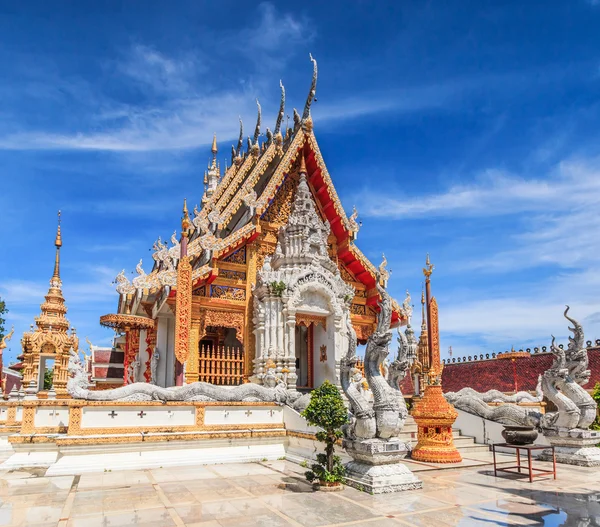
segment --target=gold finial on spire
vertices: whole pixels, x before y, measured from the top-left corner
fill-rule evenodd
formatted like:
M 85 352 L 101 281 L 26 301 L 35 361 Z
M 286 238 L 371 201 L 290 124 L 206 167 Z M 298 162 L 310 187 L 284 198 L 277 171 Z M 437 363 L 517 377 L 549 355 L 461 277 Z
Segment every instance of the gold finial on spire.
M 57 247 L 61 247 L 62 245 L 61 230 L 61 212 L 59 209 L 57 214 L 58 218 L 58 222 L 57 231 L 55 242 L 55 246 Z
M 299 173 L 307 175 L 306 163 L 305 162 L 304 151 L 303 148 L 300 154 L 300 164 Z
M 187 236 L 189 228 L 190 228 L 191 224 L 188 211 L 186 198 L 184 198 L 183 207 L 183 213 L 181 225 L 182 229 L 182 235 Z
M 215 159 L 218 151 L 216 133 L 214 133 L 211 151 L 213 155 L 213 156 Z
M 58 214 L 58 223 L 56 236 L 55 241 L 56 252 L 55 259 L 55 263 L 53 275 L 53 279 L 55 278 L 60 280 L 60 248 L 62 247 L 61 226 L 61 212 L 59 209 Z
M 436 266 L 430 263 L 430 260 L 429 253 L 427 253 L 425 266 L 423 269 L 423 274 L 428 280 Z

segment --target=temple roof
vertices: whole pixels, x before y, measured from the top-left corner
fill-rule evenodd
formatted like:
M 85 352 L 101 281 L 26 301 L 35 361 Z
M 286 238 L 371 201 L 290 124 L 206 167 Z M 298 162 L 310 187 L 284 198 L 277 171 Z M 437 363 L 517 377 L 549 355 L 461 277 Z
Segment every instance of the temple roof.
M 308 183 L 322 218 L 328 222 L 337 241 L 338 259 L 370 292 L 368 304 L 376 307 L 378 297 L 375 288 L 378 270 L 363 254 L 354 243 L 358 229 L 356 209 L 349 218 L 342 205 L 324 161 L 314 132 L 310 108 L 316 92 L 317 74 L 317 62 L 311 57 L 313 64 L 313 77 L 302 117 L 294 108 L 294 126 L 281 132 L 282 119 L 285 112 L 285 91 L 282 84 L 282 96 L 274 133 L 267 128 L 265 141 L 261 144 L 259 138 L 262 119 L 260 104 L 253 138 L 248 137 L 248 149 L 242 153 L 243 127 L 240 120 L 240 133 L 237 148 L 232 147 L 232 163 L 221 176 L 216 160 L 218 148 L 215 136 L 211 148 L 213 160 L 205 177 L 206 190 L 201 201 L 203 208 L 194 210 L 187 254 L 193 257 L 193 279 L 196 284 L 209 278 L 215 269 L 214 260 L 225 257 L 261 234 L 261 220 L 287 177 L 296 169 L 302 152 L 305 159 Z M 117 279 L 117 289 L 123 296 L 142 289 L 145 296 L 159 296 L 165 287 L 176 288 L 176 267 L 179 254 L 178 242 L 173 235 L 170 248 L 159 239 L 154 247 L 154 266 L 150 275 L 144 272 L 140 263 L 136 269 L 138 276 L 130 284 L 122 272 Z M 394 301 L 394 324 L 404 318 L 400 306 Z M 120 312 L 126 311 L 121 301 Z

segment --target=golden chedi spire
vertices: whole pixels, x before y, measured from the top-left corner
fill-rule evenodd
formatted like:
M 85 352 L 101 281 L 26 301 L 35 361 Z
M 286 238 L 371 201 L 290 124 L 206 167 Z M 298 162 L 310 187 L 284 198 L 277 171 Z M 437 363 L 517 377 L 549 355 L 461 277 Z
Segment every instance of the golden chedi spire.
M 214 133 L 213 140 L 212 144 L 211 151 L 213 155 L 213 160 L 216 160 L 217 152 L 218 154 L 217 142 L 216 133 Z
M 41 316 L 35 319 L 37 327 L 41 330 L 54 330 L 62 332 L 66 332 L 69 327 L 69 322 L 65 317 L 67 310 L 62 292 L 62 282 L 60 276 L 60 250 L 62 246 L 61 225 L 61 212 L 58 210 L 58 223 L 55 241 L 56 250 L 54 268 L 53 274 L 50 280 L 50 287 L 48 293 L 45 297 L 45 302 L 41 304 Z
M 68 332 L 70 324 L 66 317 L 67 309 L 62 291 L 62 283 L 60 275 L 60 250 L 62 246 L 60 210 L 58 216 L 58 223 L 55 241 L 56 252 L 53 272 L 50 282 L 50 287 L 41 306 L 41 315 L 35 319 L 36 328 L 23 334 L 22 345 L 24 361 L 23 384 L 27 385 L 33 380 L 39 387 L 41 357 L 52 357 L 54 361 L 53 385 L 58 397 L 67 397 L 66 385 L 68 376 L 67 367 L 70 350 L 78 351 L 78 339 L 73 328 Z

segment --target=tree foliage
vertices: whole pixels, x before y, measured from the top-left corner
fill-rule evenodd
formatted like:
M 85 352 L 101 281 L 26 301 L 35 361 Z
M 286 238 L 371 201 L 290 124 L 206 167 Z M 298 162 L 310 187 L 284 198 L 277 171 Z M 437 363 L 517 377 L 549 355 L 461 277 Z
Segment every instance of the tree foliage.
M 5 335 L 5 327 L 4 325 L 6 321 L 3 316 L 4 314 L 8 313 L 8 309 L 6 307 L 5 301 L 3 301 L 1 297 L 0 300 L 0 339 L 2 339 Z
M 55 369 L 51 368 L 46 370 L 44 374 L 44 381 L 43 390 L 50 390 L 50 389 L 53 385 L 53 378 L 54 370 Z
M 311 470 L 305 473 L 307 480 L 311 482 L 318 480 L 324 483 L 338 483 L 344 480 L 345 470 L 339 456 L 334 455 L 335 442 L 342 437 L 341 426 L 348 422 L 348 413 L 338 389 L 327 380 L 322 385 L 311 393 L 310 403 L 302 413 L 302 415 L 310 425 L 322 428 L 316 435 L 317 440 L 325 443 L 325 454 L 317 454 L 317 462 L 311 466 Z

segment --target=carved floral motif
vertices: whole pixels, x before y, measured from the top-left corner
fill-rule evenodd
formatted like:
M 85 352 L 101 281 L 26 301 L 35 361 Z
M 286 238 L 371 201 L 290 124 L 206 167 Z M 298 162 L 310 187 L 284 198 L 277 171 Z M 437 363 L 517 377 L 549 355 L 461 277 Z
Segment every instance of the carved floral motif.
M 211 293 L 210 297 L 227 300 L 244 301 L 246 297 L 246 293 L 245 289 L 227 286 L 215 285 L 210 286 Z
M 311 315 L 313 314 L 296 313 L 296 325 L 303 325 L 309 327 L 311 324 L 320 325 L 326 330 L 327 329 L 326 316 Z
M 243 331 L 244 329 L 244 316 L 242 312 L 213 310 L 206 310 L 201 313 L 200 319 L 199 340 L 201 340 L 206 334 L 207 327 L 212 326 L 234 328 L 236 331 L 236 337 L 243 345 L 244 339 Z

